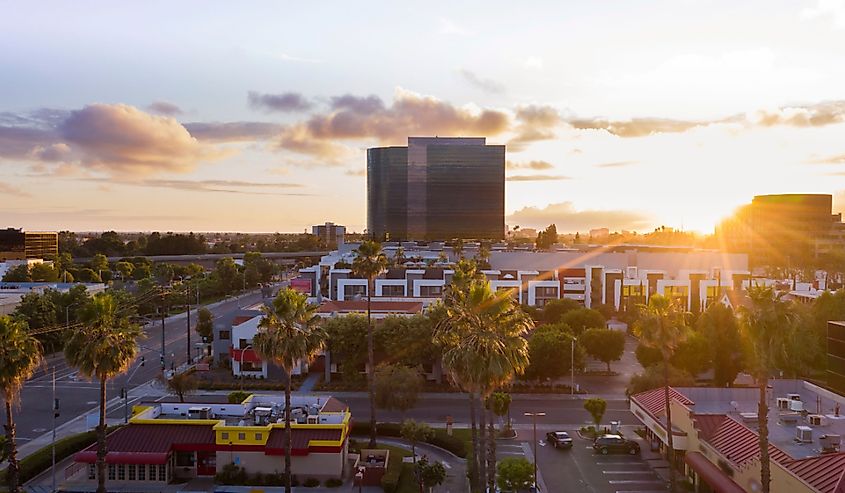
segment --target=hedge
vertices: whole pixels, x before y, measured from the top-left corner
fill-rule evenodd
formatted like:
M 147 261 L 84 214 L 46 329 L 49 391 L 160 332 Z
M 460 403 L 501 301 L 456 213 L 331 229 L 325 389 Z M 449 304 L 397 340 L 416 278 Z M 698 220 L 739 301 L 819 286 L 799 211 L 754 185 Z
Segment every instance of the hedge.
M 459 457 L 466 458 L 467 452 L 467 447 L 464 441 L 454 436 L 449 436 L 444 429 L 436 428 L 434 437 L 426 442 L 430 444 L 444 449 Z M 377 423 L 377 433 L 380 436 L 393 437 L 401 437 L 401 423 Z M 351 433 L 358 436 L 368 436 L 370 432 L 369 422 L 353 422 Z

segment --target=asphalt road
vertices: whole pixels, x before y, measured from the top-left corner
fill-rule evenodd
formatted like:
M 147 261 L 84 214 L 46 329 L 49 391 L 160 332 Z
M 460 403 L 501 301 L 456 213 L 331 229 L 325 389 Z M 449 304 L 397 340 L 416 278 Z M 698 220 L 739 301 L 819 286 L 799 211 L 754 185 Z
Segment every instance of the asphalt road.
M 22 389 L 19 408 L 15 412 L 18 443 L 24 443 L 37 437 L 50 430 L 52 426 L 52 373 L 55 368 L 56 380 L 56 395 L 60 402 L 60 416 L 56 421 L 57 426 L 87 413 L 97 406 L 99 401 L 99 383 L 80 379 L 74 369 L 69 367 L 62 357 L 58 355 L 47 360 Z M 131 377 L 128 387 L 133 388 L 154 379 L 160 374 L 161 330 L 161 320 L 145 327 L 148 338 L 140 342 L 141 348 L 138 357 L 144 356 L 146 360 L 144 367 L 140 367 L 138 358 L 127 373 L 108 383 L 107 390 L 107 400 L 120 396 L 120 389 L 127 385 L 127 378 Z M 182 365 L 187 359 L 187 323 L 184 315 L 169 318 L 165 323 L 166 367 Z M 259 292 L 243 296 L 240 300 L 235 298 L 225 301 L 210 309 L 215 317 L 237 308 L 258 302 L 262 298 Z M 200 340 L 196 332 L 191 332 L 192 345 Z M 196 323 L 196 312 L 192 310 L 191 325 Z

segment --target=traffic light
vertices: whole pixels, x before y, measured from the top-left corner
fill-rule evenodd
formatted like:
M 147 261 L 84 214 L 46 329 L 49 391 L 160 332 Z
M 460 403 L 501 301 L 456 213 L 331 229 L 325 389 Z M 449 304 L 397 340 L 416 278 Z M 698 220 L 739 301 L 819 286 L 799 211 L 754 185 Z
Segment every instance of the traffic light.
M 160 358 L 160 362 L 162 370 L 165 368 L 165 359 L 164 355 L 161 355 Z
M 59 409 L 59 399 L 55 397 L 54 402 L 53 409 L 54 417 L 59 417 L 60 414 Z
M 127 397 L 126 387 L 122 387 L 120 393 L 120 398 L 126 399 Z
M 145 364 L 145 358 L 143 355 L 140 360 L 140 365 L 142 368 Z

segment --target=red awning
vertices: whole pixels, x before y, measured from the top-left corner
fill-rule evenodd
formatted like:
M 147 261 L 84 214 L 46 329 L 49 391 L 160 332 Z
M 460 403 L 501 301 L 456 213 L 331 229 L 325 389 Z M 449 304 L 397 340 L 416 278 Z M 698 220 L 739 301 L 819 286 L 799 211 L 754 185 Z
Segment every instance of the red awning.
M 699 452 L 690 452 L 685 455 L 685 461 L 699 476 L 699 477 L 711 487 L 715 493 L 745 493 L 745 490 L 738 485 L 726 474 L 717 466 L 711 462 Z
M 233 362 L 242 362 L 261 363 L 262 361 L 255 352 L 254 350 L 250 349 L 241 350 L 233 347 L 230 352 L 231 356 Z
M 132 452 L 108 452 L 106 456 L 106 463 L 111 464 L 150 464 L 161 465 L 167 463 L 168 453 Z M 96 463 L 96 451 L 85 450 L 74 454 L 74 462 L 91 463 Z

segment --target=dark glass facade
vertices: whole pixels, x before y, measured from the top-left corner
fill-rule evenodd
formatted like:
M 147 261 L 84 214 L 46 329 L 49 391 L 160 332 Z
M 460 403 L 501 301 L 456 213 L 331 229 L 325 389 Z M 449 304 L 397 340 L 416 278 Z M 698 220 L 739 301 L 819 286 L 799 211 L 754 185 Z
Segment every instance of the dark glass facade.
M 381 240 L 444 240 L 456 238 L 479 239 L 501 239 L 504 235 L 505 146 L 487 146 L 484 138 L 436 138 L 409 138 L 409 147 L 374 148 L 368 150 L 368 230 L 373 238 Z
M 838 393 L 845 394 L 845 322 L 832 321 L 828 322 L 827 335 L 827 382 L 828 386 Z
M 19 229 L 8 228 L 0 231 L 0 261 L 5 260 L 21 260 L 26 258 L 25 251 L 26 239 L 25 234 Z

